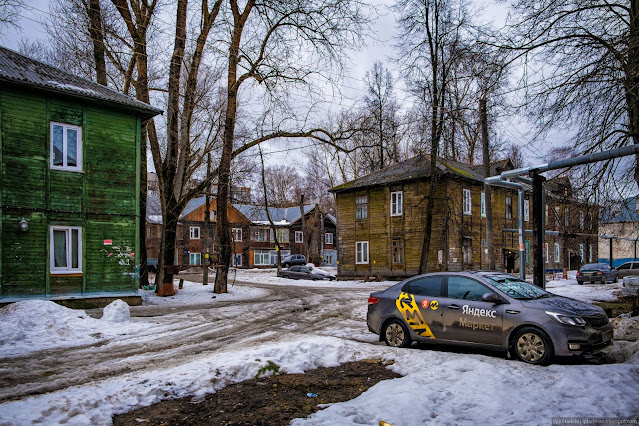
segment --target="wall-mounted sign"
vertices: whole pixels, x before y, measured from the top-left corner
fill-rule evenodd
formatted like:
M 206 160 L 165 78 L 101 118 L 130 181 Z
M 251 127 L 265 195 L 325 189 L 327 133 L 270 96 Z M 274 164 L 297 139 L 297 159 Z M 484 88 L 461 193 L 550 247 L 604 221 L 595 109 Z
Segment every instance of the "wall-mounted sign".
M 106 239 L 103 241 L 104 245 L 112 245 L 112 240 L 110 239 Z

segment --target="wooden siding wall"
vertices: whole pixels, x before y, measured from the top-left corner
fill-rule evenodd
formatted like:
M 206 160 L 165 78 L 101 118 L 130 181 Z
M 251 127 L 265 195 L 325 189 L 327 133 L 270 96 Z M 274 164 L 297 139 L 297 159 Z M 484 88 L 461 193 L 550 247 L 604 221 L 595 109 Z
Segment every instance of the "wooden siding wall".
M 338 224 L 338 262 L 338 275 L 343 276 L 366 276 L 403 277 L 417 274 L 422 251 L 428 181 L 424 181 L 338 193 L 336 197 Z M 445 270 L 453 271 L 487 269 L 486 219 L 481 216 L 481 194 L 484 189 L 480 182 L 463 179 L 441 178 L 437 188 L 428 268 L 429 272 Z M 545 237 L 549 250 L 549 260 L 545 265 L 548 270 L 566 267 L 577 268 L 575 257 L 579 250 L 579 244 L 584 244 L 586 258 L 589 247 L 593 245 L 593 260 L 597 260 L 597 219 L 595 210 L 592 220 L 583 227 L 578 226 L 578 211 L 587 211 L 587 205 L 573 200 L 548 197 L 549 212 L 554 212 L 554 206 L 559 205 L 563 224 L 565 208 L 569 208 L 569 226 L 556 226 L 554 220 L 548 220 L 547 229 L 560 231 L 560 237 Z M 512 250 L 514 257 L 514 270 L 519 271 L 519 232 L 507 232 L 503 230 L 518 228 L 518 191 L 499 187 L 492 187 L 492 196 L 494 235 L 495 270 L 505 270 L 507 255 Z M 394 237 L 404 241 L 404 265 L 393 265 L 391 259 L 391 243 Z M 403 214 L 399 216 L 390 216 L 390 192 L 403 191 Z M 369 264 L 355 264 L 356 244 L 360 241 L 369 241 Z M 355 219 L 355 197 L 368 196 L 368 219 Z M 463 189 L 471 190 L 471 215 L 463 214 Z M 464 240 L 470 240 L 471 262 L 465 262 L 463 252 Z M 532 196 L 525 194 L 530 203 L 529 220 L 524 222 L 524 229 L 532 230 Z M 511 197 L 512 217 L 506 218 L 506 197 Z M 560 243 L 560 259 L 554 259 L 554 242 Z M 532 254 L 532 233 L 525 233 L 523 240 L 528 240 Z M 532 260 L 525 265 L 529 273 L 532 269 Z
M 0 297 L 16 296 L 76 294 L 103 292 L 134 292 L 137 288 L 139 206 L 137 189 L 139 185 L 139 120 L 134 116 L 106 110 L 93 105 L 49 97 L 25 90 L 19 92 L 7 87 L 0 89 L 0 124 L 1 128 L 0 161 L 2 183 L 0 191 L 1 209 Z M 50 225 L 81 226 L 83 230 L 83 273 L 78 276 L 49 274 L 49 229 Z M 51 170 L 49 166 L 50 121 L 82 126 L 82 172 Z M 29 228 L 26 233 L 19 230 L 18 223 L 23 217 L 29 222 Z M 105 240 L 111 240 L 113 244 L 105 245 Z

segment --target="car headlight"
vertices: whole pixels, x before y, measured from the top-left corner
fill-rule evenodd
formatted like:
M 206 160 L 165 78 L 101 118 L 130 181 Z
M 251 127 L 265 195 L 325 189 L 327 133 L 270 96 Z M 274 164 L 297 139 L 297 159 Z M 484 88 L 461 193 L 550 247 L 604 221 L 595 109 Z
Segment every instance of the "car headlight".
M 582 326 L 586 325 L 586 321 L 581 318 L 582 317 L 576 316 L 572 316 L 553 312 L 545 311 L 547 314 L 559 322 L 563 324 L 577 326 Z

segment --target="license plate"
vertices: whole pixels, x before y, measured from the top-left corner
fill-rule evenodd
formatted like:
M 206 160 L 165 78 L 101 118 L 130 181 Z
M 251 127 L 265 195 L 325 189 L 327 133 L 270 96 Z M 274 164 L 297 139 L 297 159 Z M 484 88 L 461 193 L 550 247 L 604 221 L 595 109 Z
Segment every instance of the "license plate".
M 605 342 L 611 340 L 612 340 L 613 336 L 613 330 L 609 330 L 603 333 L 602 334 L 602 340 Z

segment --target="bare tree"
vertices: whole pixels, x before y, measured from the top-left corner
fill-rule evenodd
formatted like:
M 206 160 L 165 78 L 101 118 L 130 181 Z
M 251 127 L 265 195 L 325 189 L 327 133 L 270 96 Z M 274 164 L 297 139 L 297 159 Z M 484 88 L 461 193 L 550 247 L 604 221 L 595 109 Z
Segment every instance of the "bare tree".
M 290 165 L 280 165 L 276 166 L 268 166 L 261 169 L 259 185 L 262 197 L 257 200 L 261 205 L 268 201 L 268 204 L 275 207 L 287 207 L 295 205 L 297 198 L 294 189 L 301 179 L 300 175 L 297 172 L 296 168 Z
M 406 74 L 409 86 L 423 112 L 429 130 L 430 182 L 426 206 L 425 229 L 419 273 L 427 272 L 437 181 L 437 164 L 441 141 L 447 118 L 445 105 L 453 77 L 451 71 L 459 58 L 465 29 L 469 24 L 465 5 L 462 1 L 450 0 L 399 0 L 395 6 L 399 13 L 399 23 L 401 31 L 399 38 L 400 61 Z
M 221 266 L 217 270 L 215 288 L 216 293 L 226 292 L 228 270 L 231 254 L 231 242 L 225 205 L 229 201 L 231 164 L 233 158 L 238 108 L 241 101 L 239 94 L 240 88 L 252 82 L 258 83 L 271 95 L 288 82 L 306 83 L 307 76 L 317 70 L 318 63 L 312 58 L 317 58 L 326 64 L 330 64 L 337 60 L 348 43 L 356 42 L 366 21 L 362 8 L 362 4 L 355 0 L 342 0 L 338 1 L 318 0 L 269 1 L 262 3 L 255 0 L 249 0 L 241 7 L 236 0 L 229 0 L 230 13 L 229 28 L 228 68 L 226 91 L 227 96 L 223 135 L 223 143 L 219 169 L 218 216 Z M 284 137 L 312 137 L 320 139 L 333 139 L 328 132 L 318 129 L 295 131 L 277 129 L 261 133 L 260 137 L 244 145 L 246 149 L 264 141 Z
M 571 143 L 580 154 L 639 143 L 639 0 L 615 1 L 601 0 L 586 2 L 578 0 L 557 1 L 549 0 L 516 0 L 511 4 L 515 14 L 508 41 L 494 43 L 510 48 L 524 58 L 527 68 L 522 82 L 526 92 L 525 107 L 535 121 L 541 137 L 552 127 L 577 130 Z M 605 163 L 595 175 L 611 175 L 613 163 Z M 639 183 L 639 163 L 634 159 L 634 180 Z
M 0 34 L 2 30 L 8 26 L 18 27 L 19 14 L 21 10 L 24 6 L 24 0 L 0 0 Z

